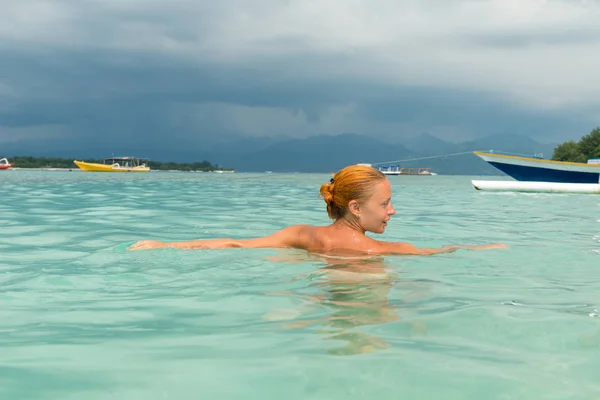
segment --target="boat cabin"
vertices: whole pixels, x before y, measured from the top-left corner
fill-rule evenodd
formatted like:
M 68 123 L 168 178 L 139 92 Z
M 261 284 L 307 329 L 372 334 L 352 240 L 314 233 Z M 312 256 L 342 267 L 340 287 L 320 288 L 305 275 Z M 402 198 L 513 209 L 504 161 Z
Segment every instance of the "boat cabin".
M 400 169 L 401 171 L 400 165 L 381 165 L 377 167 L 377 169 L 385 174 L 400 174 Z
M 146 167 L 148 164 L 148 160 L 134 157 L 113 157 L 104 159 L 104 165 L 111 165 L 121 167 L 128 167 L 132 168 L 139 167 Z

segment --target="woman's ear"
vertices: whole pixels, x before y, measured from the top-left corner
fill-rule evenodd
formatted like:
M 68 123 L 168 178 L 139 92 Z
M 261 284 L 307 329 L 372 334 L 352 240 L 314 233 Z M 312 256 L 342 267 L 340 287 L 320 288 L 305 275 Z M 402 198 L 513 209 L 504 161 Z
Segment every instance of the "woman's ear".
M 348 208 L 352 214 L 356 217 L 359 217 L 360 213 L 360 206 L 357 200 L 351 200 L 348 204 Z

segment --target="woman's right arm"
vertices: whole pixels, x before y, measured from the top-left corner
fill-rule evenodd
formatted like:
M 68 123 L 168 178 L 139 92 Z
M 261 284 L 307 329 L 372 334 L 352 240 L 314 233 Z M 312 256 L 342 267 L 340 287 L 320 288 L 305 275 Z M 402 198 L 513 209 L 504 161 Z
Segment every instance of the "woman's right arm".
M 302 248 L 306 247 L 306 242 L 307 232 L 310 228 L 306 225 L 297 225 L 282 229 L 268 236 L 258 238 L 238 240 L 226 238 L 202 240 L 196 240 L 180 242 L 163 242 L 151 240 L 144 240 L 136 243 L 128 248 L 128 250 L 139 250 L 161 248 L 176 248 L 188 250 L 205 249 L 247 248 L 283 248 L 287 247 Z

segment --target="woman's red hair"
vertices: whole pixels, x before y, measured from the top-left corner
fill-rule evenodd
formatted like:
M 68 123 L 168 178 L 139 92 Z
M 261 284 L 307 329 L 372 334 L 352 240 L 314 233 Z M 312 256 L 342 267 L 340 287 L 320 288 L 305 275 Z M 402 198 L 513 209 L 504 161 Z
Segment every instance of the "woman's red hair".
M 330 183 L 323 184 L 320 189 L 320 193 L 324 200 L 327 206 L 327 213 L 331 219 L 336 220 L 344 216 L 348 209 L 348 203 L 352 200 L 366 200 L 373 194 L 374 186 L 378 183 L 387 178 L 382 172 L 369 166 L 357 165 L 353 165 L 344 168 L 336 173 Z

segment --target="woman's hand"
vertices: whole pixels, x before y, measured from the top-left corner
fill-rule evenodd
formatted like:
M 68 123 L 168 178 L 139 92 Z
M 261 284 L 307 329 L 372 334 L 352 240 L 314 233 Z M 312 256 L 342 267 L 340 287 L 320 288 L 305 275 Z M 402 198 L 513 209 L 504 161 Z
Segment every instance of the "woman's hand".
M 159 248 L 165 248 L 170 246 L 166 243 L 162 242 L 153 240 L 143 240 L 134 244 L 127 249 L 128 250 L 141 250 Z
M 507 248 L 509 247 L 504 244 L 503 244 L 497 243 L 499 244 L 494 244 L 479 246 L 475 247 L 478 249 L 484 250 L 491 249 L 502 249 Z

